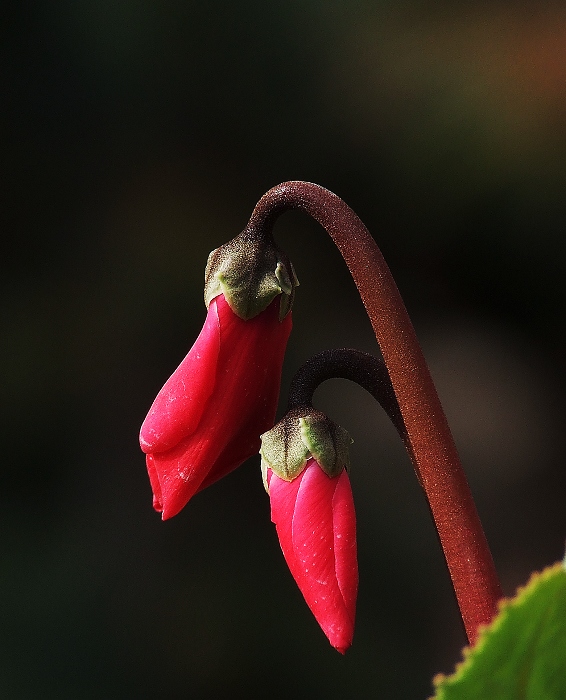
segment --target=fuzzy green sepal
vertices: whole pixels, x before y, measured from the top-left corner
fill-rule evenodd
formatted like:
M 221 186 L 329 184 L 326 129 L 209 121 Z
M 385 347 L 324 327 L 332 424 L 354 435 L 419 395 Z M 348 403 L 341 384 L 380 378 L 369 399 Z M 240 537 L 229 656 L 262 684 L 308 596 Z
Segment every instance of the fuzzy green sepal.
M 324 416 L 322 420 L 317 414 L 311 414 L 300 419 L 301 435 L 303 442 L 311 454 L 329 477 L 336 477 L 344 468 L 348 469 L 350 465 L 349 458 L 349 446 L 353 442 L 347 431 Z
M 261 435 L 261 446 L 260 450 L 262 474 L 265 487 L 267 491 L 267 467 L 271 468 L 279 477 L 287 481 L 291 481 L 299 475 L 304 468 L 310 455 L 309 451 L 302 439 L 300 419 L 305 415 L 305 410 L 301 409 L 288 412 L 272 429 Z
M 302 407 L 291 411 L 273 428 L 261 436 L 261 466 L 264 485 L 267 492 L 267 469 L 269 468 L 283 480 L 292 481 L 302 472 L 311 456 L 317 461 L 325 473 L 332 477 L 336 476 L 345 468 L 349 468 L 349 446 L 352 442 L 349 433 L 332 421 L 324 414 L 309 407 Z
M 207 308 L 212 300 L 218 295 L 223 294 L 227 302 L 236 315 L 245 320 L 249 320 L 263 311 L 277 296 L 281 295 L 279 315 L 281 321 L 291 309 L 294 294 L 294 290 L 298 283 L 293 267 L 286 255 L 272 243 L 253 239 L 245 232 L 210 253 L 205 272 L 205 284 L 204 297 Z

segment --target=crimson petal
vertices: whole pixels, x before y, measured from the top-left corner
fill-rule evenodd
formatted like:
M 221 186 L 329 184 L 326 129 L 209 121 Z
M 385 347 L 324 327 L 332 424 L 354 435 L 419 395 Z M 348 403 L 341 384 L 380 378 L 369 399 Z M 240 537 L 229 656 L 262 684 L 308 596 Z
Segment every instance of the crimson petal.
M 333 479 L 326 475 L 314 459 L 310 459 L 302 473 L 290 483 L 271 473 L 269 483 L 272 519 L 276 526 L 279 539 L 287 563 L 309 607 L 332 645 L 342 653 L 351 645 L 353 636 L 358 577 L 356 547 L 355 514 L 349 480 L 346 470 Z

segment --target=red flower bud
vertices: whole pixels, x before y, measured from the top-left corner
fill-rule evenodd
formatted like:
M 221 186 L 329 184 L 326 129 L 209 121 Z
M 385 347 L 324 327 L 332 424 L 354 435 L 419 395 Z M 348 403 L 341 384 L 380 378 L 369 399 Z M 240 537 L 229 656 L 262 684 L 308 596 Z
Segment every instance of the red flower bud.
M 156 397 L 140 431 L 140 446 L 145 453 L 155 509 L 161 512 L 164 520 L 176 515 L 194 494 L 230 472 L 259 450 L 261 433 L 273 426 L 278 399 L 283 359 L 292 324 L 290 312 L 279 321 L 280 297 L 276 297 L 265 310 L 247 321 L 237 317 L 221 293 L 210 302 L 204 327 L 190 351 Z
M 308 605 L 332 646 L 343 654 L 350 646 L 353 638 L 358 578 L 355 512 L 349 478 L 345 469 L 333 478 L 327 475 L 314 458 L 310 458 L 302 472 L 291 481 L 283 480 L 268 467 L 267 476 L 271 506 L 271 518 L 275 525 L 285 559 Z

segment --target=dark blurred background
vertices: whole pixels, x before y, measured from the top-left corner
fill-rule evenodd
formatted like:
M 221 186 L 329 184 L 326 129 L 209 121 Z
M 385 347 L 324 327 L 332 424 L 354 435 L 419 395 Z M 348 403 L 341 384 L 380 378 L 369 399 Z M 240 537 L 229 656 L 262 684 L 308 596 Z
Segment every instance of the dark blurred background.
M 419 333 L 465 465 L 506 594 L 564 554 L 566 481 L 562 449 L 565 417 L 566 163 L 566 10 L 563 3 L 402 0 L 260 0 L 194 2 L 190 0 L 40 0 L 4 4 L 0 52 L 2 204 L 2 476 L 0 528 L 0 687 L 6 700 L 288 697 L 425 699 L 434 673 L 450 671 L 465 639 L 434 530 L 407 456 L 385 418 L 364 391 L 343 381 L 328 382 L 318 391 L 316 403 L 351 432 L 354 439 L 352 479 L 359 520 L 360 593 L 355 644 L 344 658 L 330 648 L 296 589 L 278 547 L 256 459 L 194 499 L 180 515 L 163 524 L 151 507 L 151 495 L 136 435 L 154 395 L 191 345 L 204 320 L 203 271 L 208 252 L 240 232 L 262 192 L 287 179 L 315 180 L 343 197 L 369 226 L 388 261 Z M 375 351 L 371 329 L 344 265 L 323 231 L 303 214 L 291 211 L 277 223 L 277 240 L 294 261 L 300 279 L 282 394 L 294 372 L 314 351 L 345 345 Z

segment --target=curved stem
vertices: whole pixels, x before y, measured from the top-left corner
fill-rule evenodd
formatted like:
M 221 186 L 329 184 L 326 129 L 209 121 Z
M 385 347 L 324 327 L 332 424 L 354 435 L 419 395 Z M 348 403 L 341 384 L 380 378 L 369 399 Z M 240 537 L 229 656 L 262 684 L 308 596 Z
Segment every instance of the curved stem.
M 407 436 L 399 408 L 387 370 L 382 359 L 352 348 L 341 348 L 323 351 L 311 357 L 295 374 L 290 385 L 286 413 L 300 406 L 312 406 L 312 398 L 319 385 L 327 380 L 335 378 L 346 379 L 356 383 L 370 393 L 387 414 L 405 443 Z
M 412 324 L 391 273 L 378 247 L 365 226 L 352 209 L 333 193 L 313 183 L 293 181 L 278 185 L 267 192 L 256 205 L 246 229 L 251 236 L 271 237 L 273 224 L 281 213 L 290 209 L 300 209 L 308 213 L 324 227 L 339 249 L 352 275 L 369 317 L 397 399 L 406 433 L 406 444 L 418 478 L 424 490 L 443 550 L 469 641 L 474 643 L 480 625 L 489 623 L 497 611 L 497 601 L 501 596 L 500 586 L 491 555 L 449 427 Z

